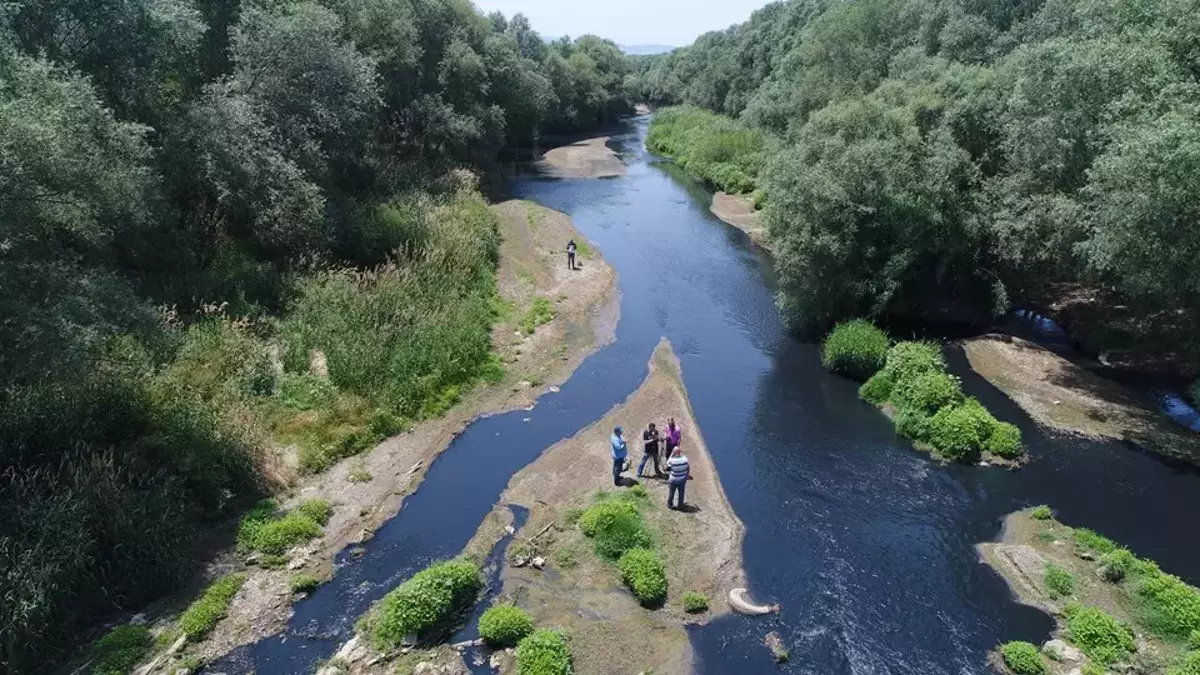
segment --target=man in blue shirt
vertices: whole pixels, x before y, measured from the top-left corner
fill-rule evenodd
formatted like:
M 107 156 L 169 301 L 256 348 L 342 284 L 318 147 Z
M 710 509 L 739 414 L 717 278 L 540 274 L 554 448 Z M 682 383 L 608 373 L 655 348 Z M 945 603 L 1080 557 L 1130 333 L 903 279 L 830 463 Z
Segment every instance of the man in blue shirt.
M 610 438 L 612 452 L 613 466 L 613 478 L 615 486 L 621 486 L 620 476 L 623 471 L 627 455 L 627 445 L 623 435 L 622 427 L 616 426 Z

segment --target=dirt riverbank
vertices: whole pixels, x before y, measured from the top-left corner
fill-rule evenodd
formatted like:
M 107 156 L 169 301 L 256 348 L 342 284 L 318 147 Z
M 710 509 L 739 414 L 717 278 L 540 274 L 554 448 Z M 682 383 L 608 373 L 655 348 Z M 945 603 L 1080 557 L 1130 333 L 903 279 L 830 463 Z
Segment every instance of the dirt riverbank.
M 617 154 L 607 146 L 608 135 L 584 140 L 549 150 L 536 165 L 544 175 L 560 178 L 603 178 L 623 176 L 626 172 L 626 167 Z
M 1103 575 L 1104 560 L 1101 553 L 1086 535 L 1081 537 L 1075 529 L 1056 521 L 1048 510 L 1041 512 L 1031 509 L 1011 514 L 1005 519 L 1001 541 L 977 545 L 981 561 L 996 571 L 1008 584 L 1018 601 L 1040 609 L 1053 616 L 1058 624 L 1055 632 L 1043 647 L 1044 664 L 1052 675 L 1079 673 L 1087 658 L 1072 641 L 1064 611 L 1069 605 L 1097 608 L 1130 626 L 1135 635 L 1136 651 L 1120 659 L 1120 663 L 1110 668 L 1110 672 L 1162 673 L 1182 652 L 1181 645 L 1166 642 L 1142 630 L 1137 621 L 1139 602 L 1132 589 L 1131 581 L 1108 581 Z M 1059 569 L 1058 576 L 1070 575 L 1071 592 L 1064 593 L 1061 583 L 1055 591 L 1047 583 L 1051 566 Z M 999 664 L 1000 656 L 993 654 L 991 660 L 997 671 L 1006 672 Z M 1052 658 L 1051 651 L 1064 658 Z
M 710 209 L 713 214 L 723 221 L 745 232 L 755 244 L 769 251 L 770 247 L 768 242 L 767 231 L 761 212 L 755 210 L 754 205 L 750 198 L 745 195 L 734 195 L 719 191 L 714 194 Z
M 230 605 L 227 615 L 205 641 L 188 647 L 187 655 L 207 662 L 235 648 L 282 630 L 292 612 L 293 595 L 288 584 L 293 575 L 301 572 L 323 578 L 330 576 L 332 556 L 344 547 L 368 539 L 375 528 L 397 513 L 406 495 L 415 490 L 432 460 L 476 417 L 531 406 L 546 389 L 564 383 L 587 355 L 614 339 L 619 307 L 614 272 L 593 249 L 581 245 L 579 270 L 567 270 L 565 252 L 566 241 L 587 242 L 566 215 L 524 201 L 509 201 L 492 207 L 500 219 L 502 239 L 497 281 L 499 293 L 505 305 L 493 330 L 493 345 L 506 367 L 506 379 L 498 385 L 479 385 L 443 418 L 429 420 L 359 456 L 345 460 L 322 474 L 305 479 L 284 499 L 284 507 L 309 499 L 320 498 L 331 501 L 334 511 L 322 537 L 289 554 L 290 562 L 281 569 L 266 569 L 251 565 L 231 550 L 209 566 L 212 578 L 233 571 L 244 571 L 249 577 Z M 553 318 L 533 329 L 531 311 L 537 298 Z M 179 663 L 169 658 L 148 672 L 168 672 Z M 160 623 L 165 624 L 175 613 L 165 609 Z M 521 333 L 522 323 L 533 333 Z
M 963 345 L 972 369 L 1010 397 L 1037 422 L 1056 431 L 1096 438 L 1105 438 L 1132 442 L 1145 449 L 1200 465 L 1200 437 L 1177 425 L 1156 410 L 1141 396 L 1120 384 L 1092 373 L 1058 354 L 1030 342 L 1015 337 L 992 335 L 963 341 Z

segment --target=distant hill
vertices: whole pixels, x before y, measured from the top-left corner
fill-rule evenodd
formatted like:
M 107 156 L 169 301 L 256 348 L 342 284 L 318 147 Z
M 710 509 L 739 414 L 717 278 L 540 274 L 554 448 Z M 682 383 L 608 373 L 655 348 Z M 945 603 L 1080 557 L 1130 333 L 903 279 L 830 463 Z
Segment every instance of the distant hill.
M 623 52 L 630 55 L 644 55 L 657 54 L 669 52 L 676 48 L 668 45 L 646 44 L 642 45 L 619 45 Z

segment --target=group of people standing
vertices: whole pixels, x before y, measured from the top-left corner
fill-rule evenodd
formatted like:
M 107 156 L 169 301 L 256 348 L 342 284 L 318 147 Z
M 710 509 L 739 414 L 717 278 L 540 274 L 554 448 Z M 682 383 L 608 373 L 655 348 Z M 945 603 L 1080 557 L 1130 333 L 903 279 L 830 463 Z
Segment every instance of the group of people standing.
M 681 440 L 681 430 L 676 424 L 674 418 L 669 418 L 664 432 L 660 432 L 652 421 L 643 432 L 643 455 L 636 474 L 638 478 L 646 477 L 644 473 L 648 464 L 652 464 L 655 478 L 666 478 L 668 482 L 668 509 L 682 508 L 685 502 L 686 481 L 690 480 L 690 465 L 680 446 Z M 614 486 L 622 486 L 621 475 L 628 467 L 628 450 L 622 426 L 614 427 L 610 441 L 612 450 Z M 660 461 L 660 451 L 665 444 L 666 463 L 666 474 Z

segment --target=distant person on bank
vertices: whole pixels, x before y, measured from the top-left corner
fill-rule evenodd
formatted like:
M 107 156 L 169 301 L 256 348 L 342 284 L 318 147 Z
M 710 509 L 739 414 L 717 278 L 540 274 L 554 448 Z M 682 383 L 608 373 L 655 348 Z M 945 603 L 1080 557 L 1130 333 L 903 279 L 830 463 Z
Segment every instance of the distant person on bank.
M 661 478 L 663 475 L 659 455 L 660 433 L 654 422 L 650 422 L 648 427 L 643 433 L 644 452 L 636 474 L 639 478 L 644 477 L 644 472 L 647 464 L 652 458 L 655 478 Z
M 615 486 L 621 486 L 621 474 L 624 470 L 627 457 L 627 445 L 623 435 L 623 431 L 621 426 L 615 427 L 610 439 L 613 463 L 613 480 Z
M 676 444 L 667 463 L 669 476 L 668 509 L 682 509 L 685 503 L 685 492 L 687 482 L 690 478 L 690 465 L 687 458 L 683 455 L 681 447 Z M 678 505 L 674 504 L 676 494 L 678 494 Z
M 577 246 L 573 239 L 568 242 L 567 249 L 568 268 L 571 270 L 576 270 L 576 256 Z

